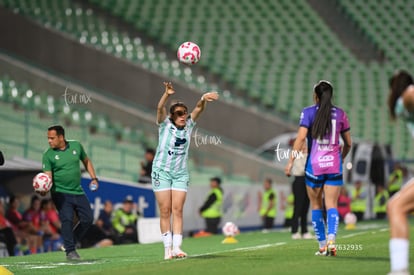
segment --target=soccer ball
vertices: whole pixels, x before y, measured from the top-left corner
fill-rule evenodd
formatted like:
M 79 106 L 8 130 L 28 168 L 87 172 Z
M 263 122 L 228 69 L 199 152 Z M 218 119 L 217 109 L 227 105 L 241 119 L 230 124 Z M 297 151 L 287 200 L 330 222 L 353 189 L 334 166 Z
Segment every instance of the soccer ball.
M 239 232 L 239 230 L 237 226 L 232 222 L 226 222 L 222 229 L 223 234 L 227 237 L 231 237 L 237 235 Z
M 52 179 L 45 173 L 38 173 L 33 179 L 33 187 L 36 192 L 47 192 L 51 189 L 53 182 L 52 184 Z
M 344 218 L 344 223 L 347 225 L 355 225 L 357 221 L 357 218 L 355 214 L 350 212 L 351 213 L 347 213 Z
M 199 62 L 201 56 L 201 52 L 200 47 L 196 44 L 192 42 L 183 42 L 179 47 L 177 53 L 177 57 L 180 62 L 187 65 L 191 65 L 195 64 Z

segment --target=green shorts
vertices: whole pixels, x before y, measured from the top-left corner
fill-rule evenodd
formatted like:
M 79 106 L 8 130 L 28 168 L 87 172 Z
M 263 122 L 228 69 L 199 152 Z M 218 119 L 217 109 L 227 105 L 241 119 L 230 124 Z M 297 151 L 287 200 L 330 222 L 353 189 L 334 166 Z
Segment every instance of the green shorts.
M 163 171 L 162 169 L 154 167 L 151 174 L 152 180 L 152 187 L 154 192 L 169 190 L 174 190 L 183 191 L 187 192 L 189 184 L 189 174 L 187 170 L 175 171 Z

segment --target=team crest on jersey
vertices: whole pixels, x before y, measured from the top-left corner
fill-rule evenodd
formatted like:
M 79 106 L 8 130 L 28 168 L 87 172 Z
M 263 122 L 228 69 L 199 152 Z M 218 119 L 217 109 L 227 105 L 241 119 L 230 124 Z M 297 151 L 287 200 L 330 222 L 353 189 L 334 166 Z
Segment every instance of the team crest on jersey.
M 59 157 L 59 155 L 55 155 L 55 159 L 57 160 L 61 159 Z
M 73 155 L 76 155 L 77 154 L 76 150 L 73 150 L 72 154 L 73 152 Z

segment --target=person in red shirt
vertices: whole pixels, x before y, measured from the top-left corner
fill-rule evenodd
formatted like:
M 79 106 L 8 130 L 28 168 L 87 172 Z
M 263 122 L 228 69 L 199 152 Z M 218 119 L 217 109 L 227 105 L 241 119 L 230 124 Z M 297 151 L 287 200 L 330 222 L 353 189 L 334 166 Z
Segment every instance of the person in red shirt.
M 34 234 L 35 243 L 31 245 L 30 244 L 30 248 L 31 254 L 35 254 L 39 252 L 41 252 L 43 243 L 43 231 L 41 230 L 40 223 L 40 199 L 35 194 L 31 199 L 30 207 L 23 213 L 23 220 L 28 223 L 28 227 L 30 228 L 30 232 L 33 236 Z
M 5 243 L 7 248 L 8 255 L 10 256 L 14 256 L 14 250 L 15 246 L 17 243 L 16 238 L 12 229 L 12 224 L 6 219 L 5 214 L 4 204 L 3 201 L 0 201 L 0 242 Z
M 44 233 L 43 238 L 43 248 L 44 252 L 53 251 L 58 251 L 63 244 L 63 240 L 60 234 L 61 225 L 59 217 L 57 212 L 51 199 L 44 199 L 41 201 L 40 214 L 40 223 L 41 229 Z
M 344 221 L 344 218 L 346 214 L 351 212 L 350 203 L 351 205 L 351 199 L 348 195 L 347 189 L 344 187 L 342 187 L 340 191 L 340 194 L 338 198 L 338 207 L 337 205 L 339 215 L 340 217 L 340 221 Z
M 37 242 L 39 238 L 35 229 L 32 224 L 24 220 L 22 215 L 19 210 L 20 203 L 20 199 L 12 195 L 9 199 L 9 204 L 8 209 L 6 213 L 6 219 L 11 222 L 11 226 L 16 237 L 17 242 L 20 248 L 24 250 L 20 251 L 25 254 L 31 251 L 26 251 L 26 244 L 30 247 L 35 247 Z

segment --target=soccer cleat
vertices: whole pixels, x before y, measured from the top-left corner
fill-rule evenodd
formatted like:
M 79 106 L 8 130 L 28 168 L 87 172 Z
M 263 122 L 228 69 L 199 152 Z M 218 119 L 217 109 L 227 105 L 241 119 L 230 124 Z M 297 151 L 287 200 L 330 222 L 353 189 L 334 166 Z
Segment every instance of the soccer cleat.
M 292 234 L 292 239 L 295 240 L 301 239 L 303 237 L 299 234 L 301 233 L 295 232 L 297 233 Z
M 165 253 L 164 258 L 166 260 L 173 259 L 172 251 L 170 247 L 169 249 L 165 249 Z
M 172 253 L 173 258 L 186 258 L 187 256 L 188 255 L 179 248 L 177 248 L 173 250 Z
M 336 246 L 334 242 L 333 241 L 329 241 L 327 247 L 327 256 L 336 256 L 337 254 Z
M 69 252 L 66 256 L 67 260 L 73 261 L 77 261 L 81 260 L 81 259 L 79 255 L 76 251 L 73 251 Z
M 315 254 L 317 256 L 327 256 L 327 249 L 325 246 L 324 248 L 320 248 Z

